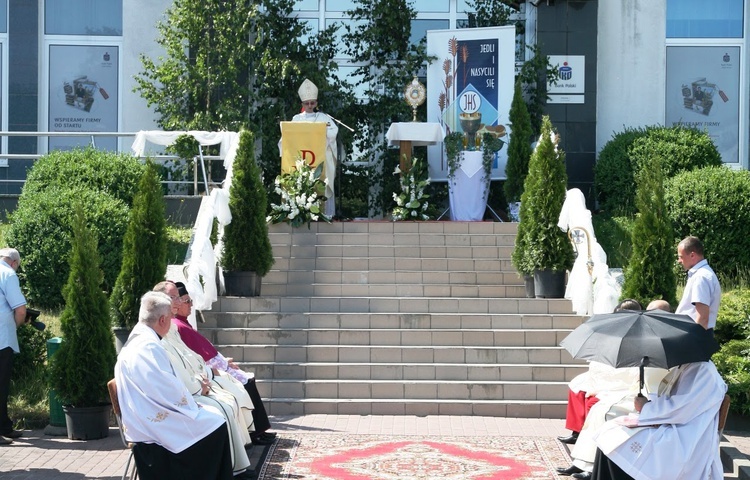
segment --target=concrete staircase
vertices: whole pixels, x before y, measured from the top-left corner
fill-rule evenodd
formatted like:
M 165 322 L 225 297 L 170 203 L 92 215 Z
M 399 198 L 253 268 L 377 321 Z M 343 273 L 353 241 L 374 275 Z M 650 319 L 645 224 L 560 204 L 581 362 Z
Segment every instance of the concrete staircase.
M 313 223 L 310 229 L 273 225 L 270 234 L 276 260 L 275 269 L 264 278 L 261 298 L 222 297 L 199 327 L 201 332 L 248 371 L 254 371 L 266 406 L 272 414 L 354 414 L 469 415 L 564 418 L 568 381 L 587 367 L 573 358 L 557 344 L 583 320 L 572 313 L 569 300 L 526 299 L 523 283 L 509 262 L 518 224 L 486 222 L 383 222 Z

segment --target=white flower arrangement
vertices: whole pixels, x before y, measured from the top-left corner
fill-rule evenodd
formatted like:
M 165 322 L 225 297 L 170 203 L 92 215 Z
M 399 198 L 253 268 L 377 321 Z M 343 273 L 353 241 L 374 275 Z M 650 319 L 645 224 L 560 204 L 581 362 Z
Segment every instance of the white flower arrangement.
M 309 229 L 311 221 L 322 220 L 331 223 L 331 218 L 322 212 L 322 203 L 328 198 L 323 195 L 328 179 L 324 182 L 320 179 L 323 169 L 323 163 L 314 170 L 303 159 L 297 159 L 293 171 L 278 176 L 275 180 L 275 192 L 281 196 L 281 204 L 271 204 L 271 214 L 267 217 L 267 221 L 273 223 L 289 222 L 294 228 L 306 223 Z
M 392 215 L 393 221 L 410 220 L 429 220 L 430 216 L 426 213 L 429 205 L 428 199 L 429 195 L 425 193 L 425 187 L 430 184 L 430 180 L 427 176 L 426 169 L 422 169 L 419 160 L 415 158 L 410 169 L 400 177 L 401 194 L 393 193 L 393 198 L 397 205 L 393 210 Z M 401 169 L 397 166 L 394 171 L 394 174 L 401 174 Z

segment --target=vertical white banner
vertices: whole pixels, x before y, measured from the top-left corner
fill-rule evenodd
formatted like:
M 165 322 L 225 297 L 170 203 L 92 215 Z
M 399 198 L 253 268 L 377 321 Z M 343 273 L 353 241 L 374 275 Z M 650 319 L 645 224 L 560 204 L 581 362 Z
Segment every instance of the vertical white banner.
M 495 156 L 492 172 L 492 179 L 504 179 L 507 160 L 507 143 L 511 134 L 508 116 L 514 91 L 515 69 L 515 28 L 511 26 L 500 27 L 448 30 L 432 30 L 427 32 L 427 53 L 438 58 L 427 67 L 427 121 L 441 123 L 446 134 L 464 131 L 460 120 L 472 118 L 479 122 L 478 137 L 487 132 L 496 134 L 505 144 Z M 428 158 L 432 180 L 446 180 L 448 172 L 447 160 L 443 144 L 428 146 Z
M 118 82 L 119 50 L 117 46 L 61 45 L 49 45 L 49 107 L 48 128 L 50 132 L 118 132 L 118 107 L 119 87 Z M 49 141 L 49 149 L 68 149 L 78 145 L 90 145 L 90 139 L 80 138 L 51 137 Z M 117 138 L 96 139 L 97 148 L 117 150 Z
M 702 130 L 706 130 L 717 147 L 725 164 L 739 164 L 740 85 L 740 48 L 724 46 L 669 46 L 667 50 L 666 103 L 666 115 L 665 122 L 667 126 L 682 125 Z

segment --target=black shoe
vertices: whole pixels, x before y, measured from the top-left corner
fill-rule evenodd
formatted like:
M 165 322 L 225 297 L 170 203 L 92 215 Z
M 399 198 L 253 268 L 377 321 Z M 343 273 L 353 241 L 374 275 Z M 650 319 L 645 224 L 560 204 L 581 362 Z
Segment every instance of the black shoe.
M 593 477 L 591 472 L 583 471 L 585 472 L 575 473 L 570 476 L 573 478 L 580 479 L 589 480 Z
M 12 430 L 9 432 L 7 432 L 0 434 L 1 435 L 5 437 L 13 439 L 20 438 L 23 434 L 23 432 L 18 430 Z
M 579 432 L 571 432 L 573 433 L 569 436 L 560 436 L 556 438 L 561 442 L 565 444 L 575 444 L 579 435 Z
M 251 441 L 253 445 L 272 445 L 275 440 L 272 438 L 266 438 L 261 435 L 254 435 L 256 436 L 251 436 Z
M 561 475 L 567 475 L 569 476 L 575 474 L 581 473 L 584 471 L 579 468 L 573 465 L 569 466 L 571 467 L 565 468 L 560 467 L 556 468 L 557 473 Z
M 272 440 L 276 438 L 277 436 L 277 434 L 272 432 L 264 432 L 259 435 L 262 438 L 264 438 Z

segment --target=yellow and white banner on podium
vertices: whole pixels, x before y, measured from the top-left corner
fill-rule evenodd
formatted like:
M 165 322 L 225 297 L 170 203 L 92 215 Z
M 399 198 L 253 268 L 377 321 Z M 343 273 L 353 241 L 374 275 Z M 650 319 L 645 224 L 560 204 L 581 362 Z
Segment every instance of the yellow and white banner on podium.
M 326 123 L 320 122 L 281 122 L 282 145 L 281 172 L 286 173 L 290 171 L 294 168 L 296 160 L 300 157 L 314 169 L 320 165 L 325 163 L 326 157 Z

